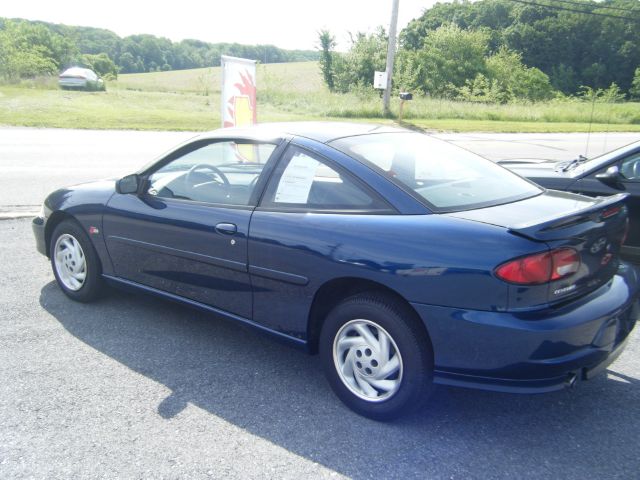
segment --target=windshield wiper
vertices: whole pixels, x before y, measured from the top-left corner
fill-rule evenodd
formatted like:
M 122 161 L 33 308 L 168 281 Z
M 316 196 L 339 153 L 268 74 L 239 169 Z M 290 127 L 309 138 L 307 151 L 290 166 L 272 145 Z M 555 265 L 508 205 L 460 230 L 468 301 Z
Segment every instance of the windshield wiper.
M 576 166 L 585 162 L 588 160 L 586 156 L 580 155 L 578 157 L 569 161 L 561 162 L 556 165 L 555 171 L 561 171 L 565 172 L 575 167 Z

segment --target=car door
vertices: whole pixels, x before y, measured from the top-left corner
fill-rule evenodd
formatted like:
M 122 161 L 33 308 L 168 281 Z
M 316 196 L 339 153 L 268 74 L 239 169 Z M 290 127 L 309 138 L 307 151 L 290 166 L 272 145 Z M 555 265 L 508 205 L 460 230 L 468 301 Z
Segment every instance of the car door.
M 252 313 L 252 296 L 247 264 L 247 241 L 250 218 L 256 203 L 257 186 L 262 175 L 266 174 L 265 165 L 276 149 L 276 144 L 228 140 L 194 143 L 175 158 L 170 155 L 166 161 L 161 161 L 144 174 L 142 191 L 137 194 L 115 194 L 109 201 L 103 223 L 107 247 L 117 276 L 124 279 L 212 306 L 249 319 Z
M 575 191 L 593 196 L 598 195 L 610 195 L 618 193 L 629 193 L 630 195 L 626 202 L 629 209 L 630 226 L 625 249 L 627 252 L 635 255 L 640 254 L 640 151 L 629 155 L 616 162 L 609 164 L 581 179 L 576 183 Z M 617 186 L 608 185 L 596 177 L 611 167 L 617 167 L 619 172 L 617 179 Z M 630 249 L 638 249 L 635 251 L 630 251 Z
M 378 227 L 374 217 L 397 214 L 396 210 L 367 185 L 336 163 L 310 149 L 290 144 L 272 174 L 259 206 L 252 215 L 249 245 L 249 266 L 254 294 L 254 321 L 269 328 L 301 339 L 306 336 L 306 321 L 310 305 L 317 290 L 327 279 L 349 274 L 354 263 L 361 265 L 363 270 L 374 271 L 384 267 L 377 264 L 368 264 L 361 253 L 345 245 L 345 241 L 352 242 L 354 237 L 362 237 L 362 245 L 367 244 L 367 236 Z

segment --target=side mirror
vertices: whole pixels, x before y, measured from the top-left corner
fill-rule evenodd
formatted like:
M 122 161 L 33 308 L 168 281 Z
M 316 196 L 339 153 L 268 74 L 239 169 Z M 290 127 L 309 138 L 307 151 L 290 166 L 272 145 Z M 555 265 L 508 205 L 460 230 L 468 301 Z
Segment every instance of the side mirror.
M 132 174 L 124 177 L 120 179 L 116 182 L 116 191 L 121 194 L 130 194 L 137 193 L 139 189 L 139 178 L 137 174 Z
M 596 174 L 595 177 L 596 178 L 607 186 L 620 190 L 624 189 L 620 181 L 621 175 L 618 166 L 611 166 L 604 172 Z

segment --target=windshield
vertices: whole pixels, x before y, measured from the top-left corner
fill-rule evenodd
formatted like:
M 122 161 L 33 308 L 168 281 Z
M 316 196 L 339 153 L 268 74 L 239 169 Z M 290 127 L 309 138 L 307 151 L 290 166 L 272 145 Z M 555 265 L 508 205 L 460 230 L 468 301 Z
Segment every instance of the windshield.
M 332 146 L 367 164 L 428 204 L 435 211 L 457 211 L 490 206 L 507 203 L 540 194 L 542 189 L 500 166 L 475 154 L 446 142 L 421 134 L 408 132 L 375 134 L 342 138 L 331 142 Z

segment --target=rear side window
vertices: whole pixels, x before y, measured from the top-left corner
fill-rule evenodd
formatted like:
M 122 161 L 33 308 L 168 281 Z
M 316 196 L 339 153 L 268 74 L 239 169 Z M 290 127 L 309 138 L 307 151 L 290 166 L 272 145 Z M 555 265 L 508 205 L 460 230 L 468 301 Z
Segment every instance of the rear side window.
M 270 182 L 262 202 L 260 206 L 273 208 L 314 211 L 383 211 L 387 213 L 392 209 L 379 196 L 349 175 L 320 157 L 297 147 L 290 147 Z
M 422 200 L 433 210 L 447 212 L 480 208 L 519 200 L 540 194 L 542 190 L 527 180 L 490 161 L 452 144 L 417 133 L 382 133 L 342 138 L 330 143 L 336 148 L 368 165 L 416 197 Z

